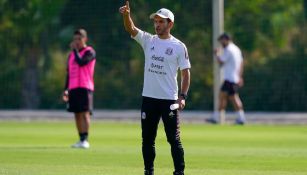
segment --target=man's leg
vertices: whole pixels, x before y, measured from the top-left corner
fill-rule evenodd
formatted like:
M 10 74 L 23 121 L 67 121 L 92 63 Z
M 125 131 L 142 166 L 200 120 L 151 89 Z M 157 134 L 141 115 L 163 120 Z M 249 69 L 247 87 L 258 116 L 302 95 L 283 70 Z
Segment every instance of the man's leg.
M 157 133 L 158 124 L 160 119 L 160 115 L 156 107 L 156 101 L 150 98 L 143 98 L 142 108 L 141 115 L 142 135 L 142 149 L 144 164 L 145 175 L 153 175 L 154 173 L 154 160 L 156 155 L 155 152 L 155 140 Z
M 75 118 L 76 126 L 78 133 L 80 137 L 80 142 L 81 140 L 81 133 L 83 133 L 83 114 L 81 113 L 73 113 L 75 114 Z
M 88 112 L 78 112 L 80 113 L 75 113 L 75 119 L 76 125 L 80 140 L 80 142 L 83 142 L 88 140 L 88 136 L 90 123 L 90 113 Z M 74 145 L 72 146 L 74 147 L 81 147 L 80 144 L 82 143 L 78 143 Z M 88 147 L 87 145 L 86 147 Z
M 87 141 L 88 139 L 89 130 L 90 126 L 90 112 L 82 112 L 82 116 L 81 118 L 82 126 L 80 134 L 79 132 L 80 136 L 80 141 Z
M 220 92 L 219 99 L 220 101 L 218 110 L 221 111 L 225 110 L 225 109 L 227 105 L 227 100 L 228 94 L 225 92 Z
M 73 145 L 71 146 L 74 148 L 89 148 L 90 146 L 88 142 L 87 143 L 88 136 L 89 122 L 89 118 L 86 118 L 86 112 L 81 112 L 79 113 L 75 113 L 75 117 L 76 127 L 79 134 L 80 140 L 80 141 Z
M 227 105 L 227 99 L 228 95 L 227 92 L 221 91 L 219 95 L 219 104 L 218 111 L 215 111 L 212 116 L 212 117 L 206 120 L 207 122 L 215 124 L 219 122 L 223 122 L 225 121 L 220 121 L 220 119 L 225 120 L 222 118 L 225 118 L 225 109 Z
M 163 104 L 162 108 L 163 114 L 162 112 L 162 117 L 167 138 L 167 140 L 169 143 L 171 147 L 171 152 L 175 169 L 174 175 L 184 175 L 185 164 L 184 157 L 184 151 L 180 138 L 180 129 L 179 114 L 178 110 L 175 110 L 171 111 L 169 107 L 174 102 L 167 102 Z
M 82 109 L 80 110 L 85 112 L 81 112 L 82 114 L 82 129 L 80 135 L 80 139 L 82 142 L 87 141 L 88 141 L 89 128 L 90 128 L 91 115 L 93 108 L 93 92 L 86 89 L 82 89 L 80 93 L 81 93 L 79 99 L 80 97 L 79 108 Z
M 237 112 L 238 118 L 236 119 L 236 123 L 239 124 L 244 124 L 246 122 L 245 113 L 244 115 L 243 105 L 239 96 L 236 92 L 235 94 L 230 96 L 229 98 L 234 107 L 235 111 Z
M 219 102 L 218 115 L 216 116 L 218 120 L 222 123 L 225 123 L 225 110 L 227 106 L 227 102 L 228 94 L 227 92 L 221 91 L 220 94 L 219 98 Z
M 80 141 L 73 145 L 71 146 L 74 148 L 89 148 L 89 145 L 87 141 L 88 137 L 89 128 L 90 122 L 90 111 L 92 111 L 92 93 L 86 89 L 78 88 L 80 89 L 75 89 L 70 91 L 69 96 L 69 111 L 78 111 L 76 112 L 75 113 L 75 119 L 76 125 L 80 139 Z M 84 112 L 79 112 L 81 111 L 86 111 Z

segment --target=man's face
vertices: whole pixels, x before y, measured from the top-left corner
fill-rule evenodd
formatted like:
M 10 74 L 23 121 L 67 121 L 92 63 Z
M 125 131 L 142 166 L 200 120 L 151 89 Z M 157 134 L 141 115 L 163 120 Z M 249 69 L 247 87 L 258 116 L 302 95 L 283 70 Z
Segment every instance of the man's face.
M 160 18 L 162 17 L 156 15 L 154 18 L 154 25 L 155 31 L 157 35 L 162 35 L 170 33 L 170 30 L 172 26 L 172 23 L 170 22 L 168 22 L 168 20 L 164 18 Z
M 226 39 L 220 39 L 219 41 L 223 48 L 227 47 L 230 41 Z
M 82 49 L 86 44 L 87 38 L 85 37 L 80 36 L 82 35 L 77 34 L 73 36 L 73 41 L 75 44 L 75 45 L 78 49 Z

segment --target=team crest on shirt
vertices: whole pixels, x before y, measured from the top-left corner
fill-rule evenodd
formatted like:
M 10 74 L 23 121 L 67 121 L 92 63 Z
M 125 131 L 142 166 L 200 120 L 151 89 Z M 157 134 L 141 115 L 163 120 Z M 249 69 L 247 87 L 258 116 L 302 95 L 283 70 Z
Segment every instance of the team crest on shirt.
M 142 112 L 141 117 L 143 120 L 146 119 L 146 113 L 144 112 Z
M 170 55 L 174 54 L 173 53 L 173 48 L 170 48 L 170 47 L 166 49 L 165 54 Z
M 155 47 L 153 47 L 155 46 L 151 47 L 151 51 L 154 51 Z

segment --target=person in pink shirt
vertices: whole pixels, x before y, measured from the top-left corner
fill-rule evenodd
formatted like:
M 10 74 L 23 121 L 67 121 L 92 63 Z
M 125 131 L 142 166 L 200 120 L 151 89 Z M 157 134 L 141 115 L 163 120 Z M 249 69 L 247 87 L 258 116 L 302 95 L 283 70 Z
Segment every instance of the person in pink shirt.
M 67 103 L 67 110 L 74 113 L 75 117 L 76 125 L 79 135 L 80 139 L 76 144 L 72 145 L 73 148 L 89 148 L 90 146 L 88 139 L 90 123 L 90 117 L 92 113 L 93 107 L 94 78 L 94 69 L 96 61 L 96 55 L 95 50 L 91 47 L 87 45 L 87 32 L 83 29 L 79 29 L 74 32 L 73 40 L 70 45 L 71 51 L 68 58 L 67 65 L 67 73 L 65 89 L 63 95 L 63 101 Z

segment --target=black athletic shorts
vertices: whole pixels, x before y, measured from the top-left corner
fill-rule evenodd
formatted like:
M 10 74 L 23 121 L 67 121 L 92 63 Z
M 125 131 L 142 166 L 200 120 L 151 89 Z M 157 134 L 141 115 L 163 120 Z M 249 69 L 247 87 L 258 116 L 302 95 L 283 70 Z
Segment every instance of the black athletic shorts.
M 88 111 L 92 113 L 93 107 L 93 92 L 85 88 L 78 88 L 70 90 L 69 91 L 69 100 L 67 106 L 67 110 L 70 112 L 78 113 L 81 112 L 88 112 Z
M 231 96 L 232 96 L 238 93 L 239 89 L 239 85 L 235 83 L 233 83 L 229 81 L 225 80 L 221 88 L 221 91 L 226 93 Z

